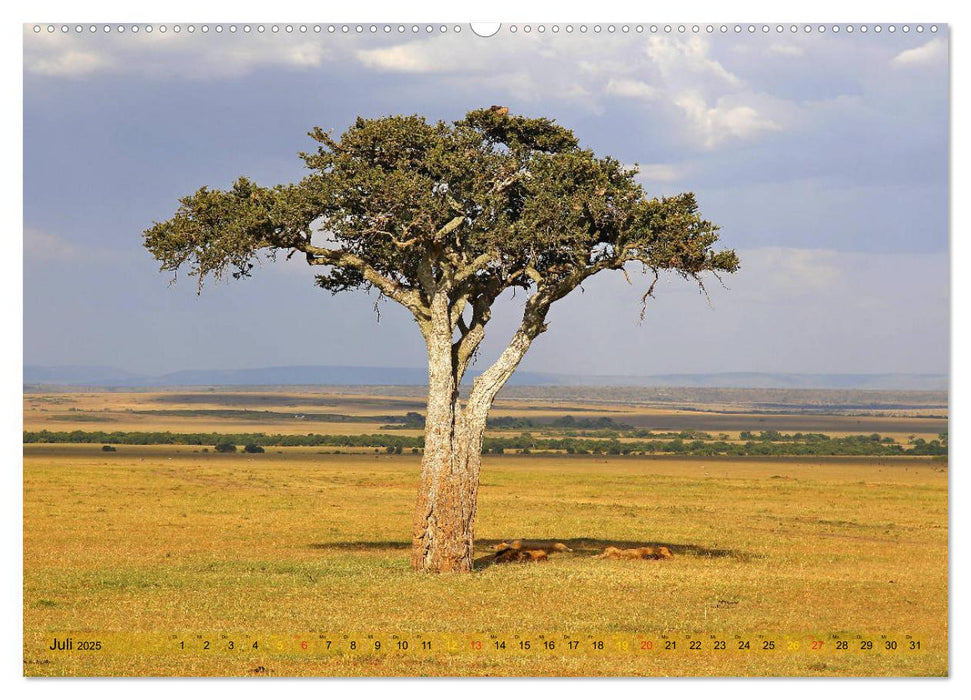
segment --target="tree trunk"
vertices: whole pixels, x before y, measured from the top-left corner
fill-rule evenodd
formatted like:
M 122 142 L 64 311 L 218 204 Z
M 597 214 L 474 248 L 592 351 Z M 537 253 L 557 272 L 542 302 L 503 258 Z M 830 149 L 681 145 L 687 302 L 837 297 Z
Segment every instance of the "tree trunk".
M 474 529 L 481 457 L 482 434 L 472 435 L 457 426 L 463 421 L 458 413 L 453 436 L 436 435 L 426 430 L 425 447 L 413 535 L 412 566 L 417 570 L 433 572 L 472 572 Z
M 483 439 L 488 415 L 496 395 L 515 370 L 536 335 L 546 329 L 542 323 L 546 307 L 537 312 L 527 311 L 524 327 L 515 334 L 509 345 L 493 365 L 474 381 L 465 409 L 460 404 L 459 386 L 464 367 L 453 346 L 450 312 L 443 298 L 438 298 L 432 304 L 430 322 L 423 326 L 429 357 L 429 382 L 424 451 L 418 496 L 413 528 L 412 567 L 417 570 L 431 572 L 471 572 L 473 567 L 473 542 Z
M 420 571 L 439 572 L 471 572 L 473 563 L 474 525 L 485 417 L 465 415 L 460 404 L 458 376 L 452 345 L 451 326 L 447 321 L 447 311 L 438 314 L 433 311 L 432 326 L 426 330 L 429 361 L 429 382 L 424 451 L 421 468 L 420 484 L 413 527 L 412 567 Z

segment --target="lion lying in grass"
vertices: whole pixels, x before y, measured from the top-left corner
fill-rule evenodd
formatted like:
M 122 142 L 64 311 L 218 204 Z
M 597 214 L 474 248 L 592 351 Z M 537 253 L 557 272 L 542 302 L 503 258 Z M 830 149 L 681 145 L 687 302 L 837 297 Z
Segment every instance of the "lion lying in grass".
M 595 558 L 608 559 L 650 559 L 652 560 L 673 558 L 673 555 L 666 546 L 660 546 L 656 548 L 647 546 L 638 548 L 622 549 L 608 545 L 602 553 Z
M 526 549 L 520 540 L 516 540 L 511 543 L 503 542 L 492 547 L 496 553 L 493 558 L 494 563 L 530 562 L 543 562 L 548 560 L 550 554 L 572 550 L 563 543 L 556 543 L 550 546 Z
M 516 540 L 511 543 L 502 542 L 489 548 L 496 552 L 493 558 L 493 563 L 536 562 L 548 561 L 550 555 L 561 552 L 573 551 L 564 544 L 558 542 L 551 545 L 539 547 L 526 547 L 520 540 Z M 664 546 L 653 547 L 647 546 L 636 548 L 622 549 L 612 546 L 607 546 L 603 553 L 594 557 L 603 559 L 661 560 L 674 558 L 668 547 Z

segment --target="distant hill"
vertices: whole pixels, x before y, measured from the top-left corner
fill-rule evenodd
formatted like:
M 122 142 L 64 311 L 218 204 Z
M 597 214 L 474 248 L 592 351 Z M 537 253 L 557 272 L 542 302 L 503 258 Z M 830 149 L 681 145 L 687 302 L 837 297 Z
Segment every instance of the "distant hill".
M 597 376 L 575 377 L 572 384 L 577 385 L 728 388 L 781 388 L 804 389 L 871 389 L 894 390 L 929 390 L 946 391 L 948 387 L 948 376 L 943 374 L 798 374 L 739 372 L 735 373 L 675 374 L 644 376 Z
M 52 367 L 24 365 L 24 385 L 116 387 L 330 385 L 361 385 L 406 386 L 425 385 L 428 371 L 422 368 L 355 367 L 351 366 L 290 366 L 229 370 L 187 370 L 159 375 L 140 375 L 104 366 L 76 366 Z M 514 386 L 606 386 L 649 387 L 750 388 L 925 390 L 947 391 L 949 382 L 946 374 L 792 374 L 751 372 L 633 376 L 619 375 L 575 375 L 518 371 L 509 382 Z

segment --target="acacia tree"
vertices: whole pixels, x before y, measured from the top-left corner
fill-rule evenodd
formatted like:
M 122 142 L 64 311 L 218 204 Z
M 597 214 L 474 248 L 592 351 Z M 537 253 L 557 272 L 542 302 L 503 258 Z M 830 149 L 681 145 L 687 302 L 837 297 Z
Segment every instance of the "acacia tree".
M 418 115 L 359 120 L 337 140 L 317 127 L 310 135 L 319 144 L 314 152 L 300 154 L 310 172 L 301 182 L 266 188 L 242 177 L 226 192 L 204 188 L 184 198 L 174 217 L 145 231 L 144 244 L 168 272 L 185 267 L 202 282 L 205 277 L 247 277 L 263 255 L 300 254 L 321 270 L 316 284 L 334 293 L 365 287 L 402 305 L 412 314 L 428 347 L 428 388 L 425 443 L 413 530 L 412 566 L 423 571 L 470 571 L 483 435 L 490 406 L 537 336 L 546 331 L 550 306 L 598 272 L 639 265 L 651 280 L 641 302 L 651 296 L 660 271 L 669 270 L 702 285 L 701 272 L 734 272 L 739 264 L 734 250 L 713 251 L 717 227 L 700 217 L 693 193 L 650 199 L 635 180 L 636 171 L 580 147 L 574 133 L 549 119 L 510 115 L 505 107 L 475 110 L 453 123 L 430 123 Z M 499 358 L 476 377 L 463 404 L 459 386 L 483 339 L 497 298 L 511 287 L 528 292 L 519 326 Z

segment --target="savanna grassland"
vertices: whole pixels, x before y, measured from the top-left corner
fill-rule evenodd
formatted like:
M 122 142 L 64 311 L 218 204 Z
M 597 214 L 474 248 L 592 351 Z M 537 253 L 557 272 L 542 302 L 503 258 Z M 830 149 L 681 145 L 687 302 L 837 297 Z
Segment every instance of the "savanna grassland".
M 42 675 L 947 675 L 948 532 L 947 457 L 913 454 L 827 455 L 623 454 L 509 450 L 484 456 L 477 522 L 477 567 L 473 575 L 422 575 L 409 570 L 410 529 L 421 455 L 377 446 L 262 446 L 263 453 L 217 453 L 211 444 L 115 444 L 30 442 L 24 446 L 24 674 Z M 424 410 L 419 398 L 283 390 L 277 392 L 25 393 L 24 430 L 296 435 L 422 435 L 404 416 Z M 530 419 L 525 428 L 501 422 L 489 434 L 553 439 L 571 432 L 582 438 L 640 444 L 632 431 L 649 429 L 657 439 L 787 448 L 787 431 L 813 430 L 837 436 L 880 433 L 874 451 L 940 441 L 947 420 L 926 412 L 862 415 L 759 414 L 726 408 L 716 412 L 598 402 L 557 403 L 536 399 L 500 402 L 495 417 Z M 269 648 L 131 654 L 49 650 L 52 640 L 70 633 L 74 640 L 158 632 L 235 637 L 305 633 L 371 633 L 418 640 L 417 634 L 482 635 L 487 647 L 497 639 L 534 641 L 529 652 L 396 653 L 326 655 L 275 653 Z M 615 635 L 760 634 L 911 634 L 923 644 L 917 653 L 688 653 L 574 653 L 540 648 L 538 634 L 567 633 L 578 639 Z M 560 541 L 572 548 L 542 564 L 491 565 L 491 545 L 519 538 L 538 545 Z M 595 558 L 606 546 L 631 547 L 667 545 L 676 556 L 668 561 L 616 561 Z M 678 426 L 691 431 L 690 440 L 667 434 Z M 742 433 L 779 430 L 760 439 Z

